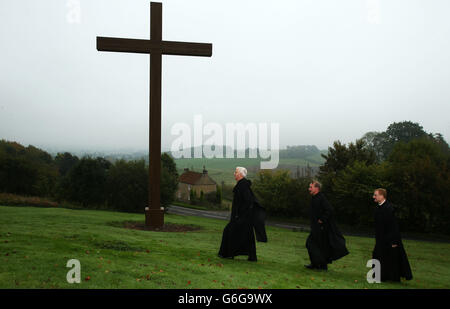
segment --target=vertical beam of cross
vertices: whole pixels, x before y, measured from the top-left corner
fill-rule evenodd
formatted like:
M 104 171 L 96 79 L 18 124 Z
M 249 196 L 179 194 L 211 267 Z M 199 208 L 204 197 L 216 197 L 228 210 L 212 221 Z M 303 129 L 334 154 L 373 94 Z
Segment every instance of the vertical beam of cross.
M 148 225 L 152 225 L 153 219 L 150 219 L 151 216 L 157 217 L 161 217 L 160 208 L 160 188 L 161 166 L 161 119 L 162 115 L 161 110 L 161 102 L 162 50 L 156 49 L 150 53 L 150 100 L 149 123 L 150 132 L 149 133 L 149 208 L 153 211 L 148 216 Z M 161 3 L 151 3 L 150 16 L 151 14 L 150 40 L 156 43 L 162 42 L 162 7 Z M 164 223 L 158 222 L 154 224 L 157 227 Z M 161 219 L 156 220 L 161 222 Z
M 150 98 L 149 121 L 149 208 L 146 212 L 146 225 L 152 227 L 161 228 L 164 223 L 164 213 L 160 206 L 161 149 L 161 94 L 162 54 L 173 55 L 200 56 L 211 57 L 212 53 L 212 44 L 208 43 L 198 43 L 167 41 L 162 40 L 162 3 L 151 2 L 150 11 L 151 22 L 150 31 L 150 40 L 102 37 L 97 37 L 97 51 L 140 53 L 150 54 Z

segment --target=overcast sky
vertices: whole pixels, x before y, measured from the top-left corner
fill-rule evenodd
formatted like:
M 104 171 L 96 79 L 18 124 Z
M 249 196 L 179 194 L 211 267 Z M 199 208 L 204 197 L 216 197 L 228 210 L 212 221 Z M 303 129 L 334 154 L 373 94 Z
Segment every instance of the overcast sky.
M 163 39 L 169 40 L 213 43 L 212 58 L 163 56 L 162 118 L 162 147 L 167 149 L 176 137 L 171 135 L 170 130 L 175 123 L 183 122 L 193 126 L 194 115 L 201 114 L 204 122 L 280 123 L 280 146 L 306 144 L 314 144 L 323 150 L 337 140 L 344 142 L 354 141 L 368 131 L 383 131 L 390 123 L 406 120 L 418 122 L 429 132 L 441 132 L 448 141 L 450 134 L 450 17 L 450 0 L 293 0 L 267 1 L 169 0 L 163 1 Z M 107 36 L 149 39 L 150 0 L 0 0 L 0 138 L 46 148 L 103 150 L 117 148 L 146 149 L 148 144 L 149 55 L 97 52 L 95 36 Z M 78 2 L 81 9 L 79 23 L 73 9 Z

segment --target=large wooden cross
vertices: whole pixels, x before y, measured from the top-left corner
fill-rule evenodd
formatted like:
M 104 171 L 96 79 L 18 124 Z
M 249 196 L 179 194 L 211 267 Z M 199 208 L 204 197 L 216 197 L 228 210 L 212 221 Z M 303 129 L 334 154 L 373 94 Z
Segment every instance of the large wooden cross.
M 173 55 L 198 56 L 203 56 L 210 57 L 212 54 L 212 44 L 206 43 L 195 43 L 168 41 L 162 41 L 162 3 L 151 2 L 150 9 L 150 16 L 151 20 L 150 31 L 150 40 L 103 37 L 97 37 L 97 50 L 100 51 L 142 53 L 150 54 L 150 92 L 149 133 L 149 206 L 146 210 L 146 225 L 152 227 L 161 228 L 164 223 L 164 212 L 160 206 L 160 186 L 161 164 L 161 70 L 162 54 Z

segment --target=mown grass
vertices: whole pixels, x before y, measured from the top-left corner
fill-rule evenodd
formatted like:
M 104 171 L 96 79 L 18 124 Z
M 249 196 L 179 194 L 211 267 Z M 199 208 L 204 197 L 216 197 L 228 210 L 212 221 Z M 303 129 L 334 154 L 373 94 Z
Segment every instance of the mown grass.
M 306 270 L 303 265 L 308 263 L 308 255 L 304 245 L 307 234 L 268 226 L 269 243 L 257 243 L 258 263 L 248 262 L 245 257 L 239 257 L 234 260 L 220 259 L 217 254 L 225 221 L 194 217 L 188 217 L 170 214 L 166 215 L 166 222 L 199 226 L 200 230 L 183 233 L 158 232 L 124 229 L 118 222 L 144 220 L 143 215 L 106 211 L 79 210 L 56 208 L 14 207 L 0 206 L 0 288 L 287 288 L 291 289 L 322 288 L 450 288 L 450 245 L 445 243 L 404 240 L 405 246 L 408 253 L 414 276 L 414 280 L 398 283 L 368 284 L 365 278 L 367 271 L 366 262 L 370 258 L 374 239 L 361 237 L 347 237 L 349 255 L 331 265 L 328 272 Z M 66 280 L 67 269 L 66 264 L 69 259 L 80 260 L 82 283 L 70 285 Z

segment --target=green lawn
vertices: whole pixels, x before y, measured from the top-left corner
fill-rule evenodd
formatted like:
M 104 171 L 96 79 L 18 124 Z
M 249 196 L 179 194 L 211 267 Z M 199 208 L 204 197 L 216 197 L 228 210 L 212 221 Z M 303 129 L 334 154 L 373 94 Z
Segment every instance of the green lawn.
M 118 227 L 118 222 L 143 220 L 143 215 L 105 211 L 75 210 L 58 208 L 16 207 L 0 206 L 0 288 L 292 288 L 450 288 L 450 245 L 446 243 L 436 243 L 408 240 L 404 241 L 414 275 L 414 280 L 395 284 L 370 284 L 366 282 L 366 262 L 370 257 L 374 242 L 372 238 L 347 237 L 350 255 L 332 264 L 328 272 L 306 270 L 303 265 L 308 263 L 308 256 L 304 245 L 307 234 L 272 227 L 268 228 L 269 243 L 257 243 L 258 263 L 248 262 L 245 257 L 239 257 L 234 260 L 224 260 L 216 257 L 225 221 L 219 220 L 173 215 L 166 215 L 166 222 L 200 226 L 202 230 L 183 233 L 167 233 L 132 230 Z M 80 260 L 82 283 L 70 284 L 66 282 L 67 261 L 74 258 Z

